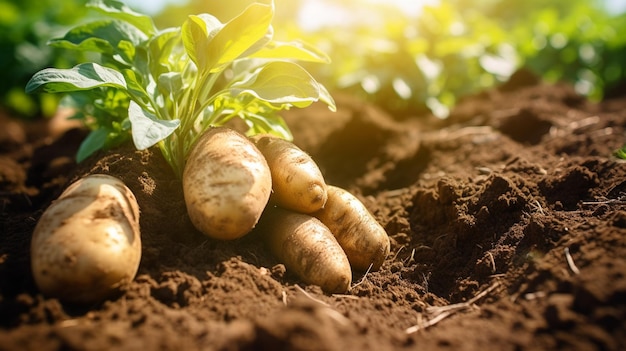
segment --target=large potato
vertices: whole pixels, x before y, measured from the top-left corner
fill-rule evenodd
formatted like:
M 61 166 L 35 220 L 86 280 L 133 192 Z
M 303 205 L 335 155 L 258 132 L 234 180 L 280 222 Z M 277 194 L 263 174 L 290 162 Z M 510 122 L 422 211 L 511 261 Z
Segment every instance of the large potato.
M 139 223 L 139 209 L 134 195 L 119 179 L 106 175 L 89 175 L 70 185 L 45 211 L 34 229 L 31 245 L 31 263 L 33 276 L 36 284 L 42 293 L 72 303 L 88 304 L 96 303 L 113 296 L 119 289 L 133 280 L 139 265 L 141 254 L 141 247 Z
M 269 199 L 272 183 L 270 171 L 265 158 L 251 141 L 241 134 L 229 128 L 221 127 L 210 129 L 201 137 L 190 153 L 185 166 L 182 179 L 185 203 L 191 221 L 196 228 L 207 236 L 218 239 L 234 239 L 244 236 L 256 225 Z
M 329 184 L 328 189 L 328 201 L 323 209 L 312 214 L 328 227 L 346 253 L 353 269 L 363 271 L 369 269 L 378 270 L 384 261 L 390 250 L 390 240 L 384 229 L 369 212 L 362 202 L 346 190 Z
M 294 144 L 286 140 L 271 136 L 264 135 L 253 137 L 256 145 L 266 158 L 271 171 L 273 190 L 270 200 L 282 207 L 302 213 L 312 213 L 322 208 L 327 200 L 327 186 L 320 170 L 312 158 Z
M 306 283 L 320 286 L 325 291 L 329 293 L 345 293 L 349 288 L 352 277 L 352 272 L 346 255 L 329 229 L 314 217 L 275 207 L 268 207 L 261 220 L 260 230 L 266 243 L 273 255 L 279 259 L 285 265 L 287 269 L 292 271 Z

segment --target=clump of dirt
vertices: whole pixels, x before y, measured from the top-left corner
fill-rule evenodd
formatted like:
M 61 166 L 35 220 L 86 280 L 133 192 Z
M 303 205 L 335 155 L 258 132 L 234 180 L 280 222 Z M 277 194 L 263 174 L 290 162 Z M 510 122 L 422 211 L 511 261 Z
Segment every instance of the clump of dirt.
M 626 101 L 623 97 L 592 105 L 566 85 L 546 85 L 524 76 L 497 89 L 464 99 L 448 118 L 394 116 L 352 96 L 336 95 L 338 113 L 331 113 L 322 104 L 284 114 L 298 144 L 318 162 L 328 182 L 346 188 L 358 196 L 387 231 L 392 243 L 391 254 L 378 272 L 354 272 L 352 289 L 345 295 L 325 295 L 319 287 L 305 285 L 268 252 L 255 231 L 240 240 L 224 242 L 206 238 L 195 230 L 186 215 L 181 185 L 157 150 L 137 151 L 130 145 L 97 154 L 79 166 L 71 158 L 85 133 L 75 127 L 52 133 L 48 122 L 25 123 L 3 116 L 4 129 L 0 135 L 0 229 L 0 350 L 116 349 L 121 350 L 241 350 L 274 349 L 298 350 L 499 349 L 586 349 L 615 350 L 626 349 L 626 164 L 612 156 L 612 152 L 623 145 L 626 128 Z M 139 274 L 129 288 L 115 299 L 92 306 L 71 306 L 39 294 L 31 278 L 29 263 L 30 235 L 41 213 L 68 183 L 88 173 L 106 173 L 119 177 L 133 190 L 140 203 L 143 253 Z

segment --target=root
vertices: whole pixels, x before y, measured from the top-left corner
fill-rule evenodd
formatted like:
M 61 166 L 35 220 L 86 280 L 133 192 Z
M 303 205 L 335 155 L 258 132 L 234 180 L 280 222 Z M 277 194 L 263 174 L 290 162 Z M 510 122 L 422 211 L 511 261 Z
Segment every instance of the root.
M 324 314 L 337 323 L 341 325 L 345 326 L 350 324 L 350 320 L 342 314 L 334 309 L 327 303 L 315 298 L 308 293 L 298 285 L 296 283 L 295 287 L 308 298 L 313 301 L 321 305 L 320 312 Z
M 601 204 L 612 205 L 625 205 L 626 203 L 626 199 L 623 197 L 621 197 L 617 199 L 595 200 L 597 201 L 584 201 L 583 200 L 582 205 L 597 205 Z
M 288 302 L 287 298 L 287 294 L 286 291 L 283 290 L 281 293 L 282 301 L 285 306 L 287 306 Z
M 567 263 L 570 269 L 573 273 L 577 275 L 580 274 L 580 270 L 578 268 L 575 264 L 571 255 L 568 247 L 567 246 L 564 250 Z
M 496 281 L 486 289 L 471 299 L 465 302 L 443 306 L 433 306 L 426 308 L 426 314 L 432 316 L 424 321 L 421 314 L 418 319 L 418 323 L 415 325 L 406 329 L 405 334 L 412 334 L 432 326 L 438 323 L 448 317 L 456 313 L 475 307 L 475 303 L 497 288 L 500 284 Z
M 403 246 L 401 246 L 395 254 L 391 261 L 395 261 L 398 255 L 402 250 L 403 249 L 405 248 L 404 244 Z
M 372 268 L 373 264 L 370 264 L 370 265 L 362 278 L 359 282 L 353 285 L 350 289 L 351 290 L 356 287 L 363 283 L 366 279 L 368 274 Z
M 308 298 L 313 301 L 322 305 L 326 307 L 330 307 L 331 306 L 327 303 L 316 298 L 315 298 L 298 285 L 296 283 L 295 287 Z
M 495 261 L 492 253 L 491 252 L 487 252 L 488 255 L 490 259 L 490 262 L 492 266 L 492 273 L 496 273 L 497 270 L 496 267 Z

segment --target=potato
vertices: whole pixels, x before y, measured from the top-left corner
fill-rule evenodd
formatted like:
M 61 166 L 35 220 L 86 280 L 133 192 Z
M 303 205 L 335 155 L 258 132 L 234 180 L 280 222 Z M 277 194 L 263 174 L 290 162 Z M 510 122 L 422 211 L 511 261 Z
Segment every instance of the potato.
M 345 252 L 354 270 L 363 271 L 368 270 L 371 264 L 371 270 L 378 270 L 384 261 L 390 250 L 390 243 L 388 235 L 382 227 L 369 212 L 360 200 L 346 190 L 329 184 L 328 189 L 328 200 L 324 209 L 312 214 L 330 229 Z
M 348 290 L 351 282 L 352 274 L 349 261 L 329 229 L 314 217 L 275 207 L 268 207 L 261 220 L 260 229 L 267 246 L 274 256 L 282 262 L 288 270 L 292 270 L 298 277 L 308 284 L 318 285 L 325 291 L 329 293 L 343 293 Z
M 42 293 L 71 303 L 86 304 L 97 303 L 115 295 L 119 290 L 133 280 L 139 266 L 141 255 L 141 247 L 139 221 L 139 209 L 135 197 L 122 181 L 114 177 L 100 174 L 87 176 L 73 183 L 47 208 L 39 220 L 34 230 L 31 243 L 31 266 L 35 283 Z
M 302 213 L 311 213 L 320 209 L 325 205 L 327 198 L 327 187 L 321 172 L 317 165 L 309 155 L 290 142 L 286 140 L 271 136 L 264 135 L 253 137 L 256 145 L 265 157 L 271 170 L 273 191 L 270 201 L 282 207 Z
M 249 139 L 236 131 L 225 127 L 211 128 L 202 135 L 191 151 L 186 162 L 182 178 L 184 197 L 189 217 L 196 228 L 209 237 L 225 240 L 240 238 L 251 231 L 258 221 L 269 199 L 272 183 L 270 170 L 264 157 Z

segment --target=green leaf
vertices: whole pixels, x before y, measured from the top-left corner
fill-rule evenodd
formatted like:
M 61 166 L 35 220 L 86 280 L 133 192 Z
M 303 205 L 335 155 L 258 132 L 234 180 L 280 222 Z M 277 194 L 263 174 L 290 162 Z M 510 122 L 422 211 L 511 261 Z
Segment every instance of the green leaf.
M 337 110 L 335 102 L 328 90 L 321 84 L 319 84 L 320 93 L 319 96 L 319 101 L 326 103 L 331 111 L 336 112 Z
M 626 160 L 626 145 L 623 146 L 623 147 L 619 149 L 614 152 L 614 156 L 618 158 Z
M 190 15 L 187 20 L 183 23 L 182 30 L 182 39 L 186 51 L 191 60 L 195 63 L 199 70 L 203 69 L 208 66 L 209 52 L 209 47 L 211 40 L 224 25 L 216 18 L 207 14 L 202 14 L 200 15 Z
M 263 37 L 251 46 L 244 52 L 238 58 L 245 58 L 249 57 L 265 47 L 266 45 L 270 45 L 272 41 L 274 34 L 273 26 L 270 25 L 267 31 Z
M 182 77 L 181 73 L 177 72 L 170 72 L 162 74 L 158 77 L 158 85 L 161 90 L 161 93 L 167 96 L 171 94 L 175 94 L 182 89 L 183 85 Z
M 117 52 L 120 56 L 125 62 L 126 63 L 131 64 L 134 62 L 136 50 L 137 46 L 134 44 L 128 41 L 120 41 L 117 48 Z
M 148 36 L 152 36 L 157 30 L 151 17 L 134 11 L 123 3 L 123 2 L 115 0 L 92 0 L 86 4 L 87 6 L 112 17 L 128 23 L 140 30 Z
M 135 72 L 129 69 L 123 70 L 127 84 L 127 88 L 128 92 L 132 95 L 134 99 L 142 101 L 148 101 L 150 97 L 143 87 L 147 84 L 142 84 L 137 76 Z
M 73 28 L 62 37 L 50 40 L 49 45 L 60 48 L 84 51 L 90 51 L 109 55 L 117 53 L 123 56 L 127 62 L 131 63 L 134 56 L 134 46 L 138 46 L 148 38 L 147 36 L 136 28 L 129 24 L 118 20 L 101 20 L 81 25 Z
M 160 120 L 153 114 L 146 111 L 133 101 L 131 101 L 129 105 L 128 113 L 132 128 L 132 136 L 134 144 L 138 150 L 144 150 L 154 145 L 160 141 L 166 138 L 176 130 L 180 124 L 180 120 Z
M 109 128 L 102 128 L 91 131 L 87 137 L 83 141 L 79 147 L 76 157 L 78 163 L 80 163 L 95 152 L 101 149 L 105 146 L 109 133 Z
M 150 40 L 148 48 L 150 60 L 149 62 L 151 74 L 156 77 L 163 73 L 170 71 L 174 67 L 171 67 L 170 59 L 173 53 L 173 51 L 180 38 L 180 28 L 169 28 L 161 32 Z
M 245 134 L 251 136 L 258 134 L 269 134 L 291 141 L 293 140 L 293 136 L 289 129 L 287 124 L 283 118 L 277 115 L 265 115 L 261 116 L 256 114 L 245 114 L 244 119 L 245 123 L 249 126 L 249 130 Z
M 258 3 L 254 3 L 246 8 L 242 13 L 225 24 L 210 42 L 207 54 L 209 58 L 208 66 L 199 66 L 204 69 L 208 69 L 212 72 L 218 71 L 245 53 L 249 53 L 249 49 L 259 42 L 263 40 L 270 29 L 271 22 L 274 15 L 273 6 Z
M 321 63 L 330 63 L 330 58 L 323 52 L 313 46 L 301 41 L 283 42 L 272 41 L 255 53 L 248 57 L 255 58 L 278 59 L 285 59 Z
M 27 93 L 31 93 L 42 88 L 44 92 L 53 93 L 87 90 L 106 86 L 126 89 L 126 83 L 122 74 L 115 70 L 101 66 L 95 63 L 82 63 L 70 69 L 64 69 L 48 68 L 35 73 L 27 84 L 25 89 Z
M 248 94 L 262 100 L 275 104 L 290 104 L 299 107 L 305 107 L 320 99 L 320 86 L 308 72 L 300 66 L 294 63 L 283 61 L 274 61 L 266 64 L 258 69 L 245 80 L 233 84 L 230 89 L 230 93 L 234 96 L 241 94 Z

